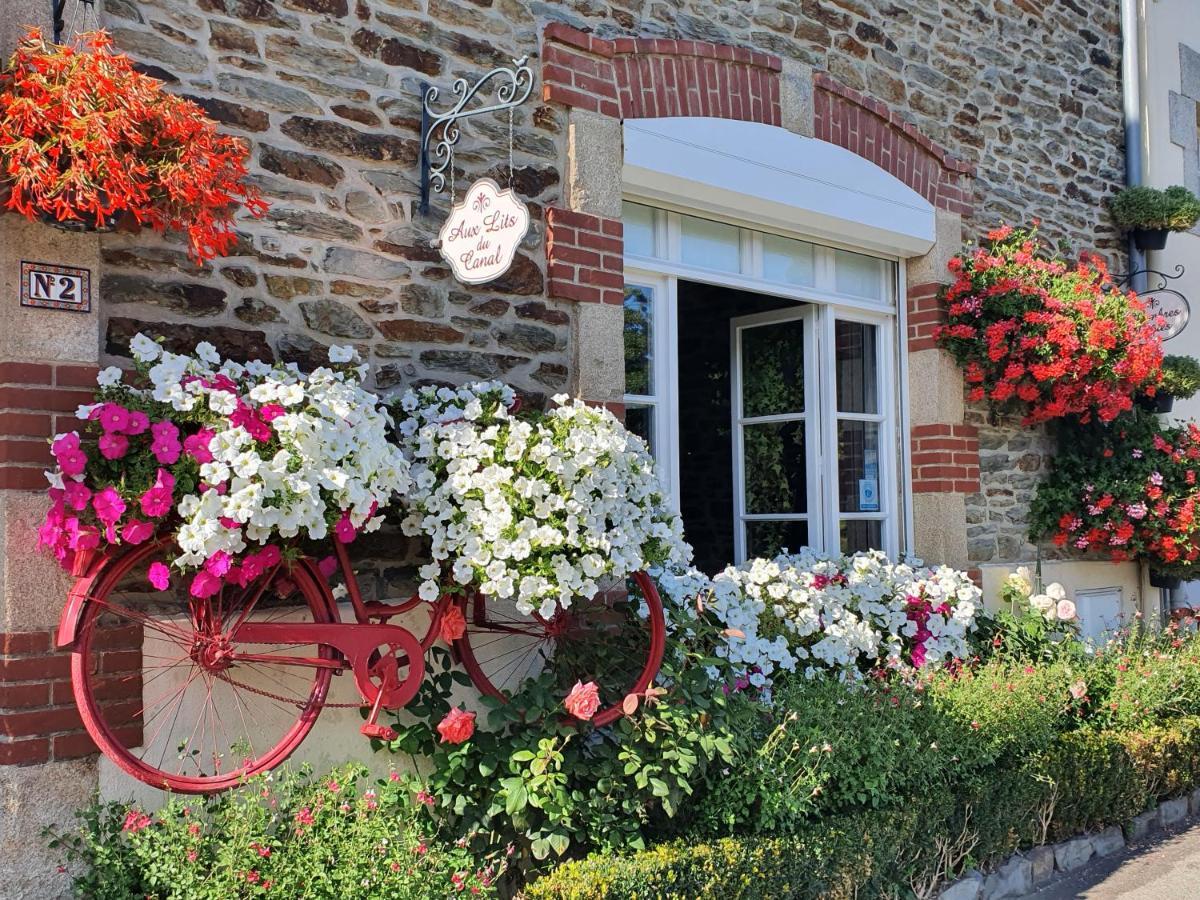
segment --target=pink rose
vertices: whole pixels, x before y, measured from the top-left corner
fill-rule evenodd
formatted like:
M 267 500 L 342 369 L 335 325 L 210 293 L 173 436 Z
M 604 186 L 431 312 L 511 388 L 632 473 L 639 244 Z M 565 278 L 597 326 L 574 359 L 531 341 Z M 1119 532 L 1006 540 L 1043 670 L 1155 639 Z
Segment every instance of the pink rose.
M 182 446 L 178 438 L 179 432 L 176 426 L 167 420 L 151 425 L 152 438 L 151 451 L 159 462 L 163 464 L 174 464 L 178 459 L 182 450 Z
M 213 461 L 213 455 L 208 447 L 216 433 L 208 429 L 202 429 L 184 440 L 183 445 L 184 450 L 200 464 L 207 463 Z
M 121 531 L 121 539 L 125 542 L 134 545 L 142 543 L 151 537 L 154 532 L 154 526 L 152 523 L 137 519 L 132 519 L 124 525 Z
M 466 619 L 458 605 L 452 604 L 446 610 L 442 617 L 440 625 L 440 636 L 446 643 L 450 643 L 461 638 L 466 631 Z
M 116 403 L 105 403 L 99 410 L 98 421 L 105 432 L 124 432 L 128 427 L 130 423 L 128 410 Z
M 476 714 L 457 708 L 453 708 L 436 727 L 443 743 L 460 744 L 471 738 L 475 729 Z
M 118 521 L 125 512 L 126 506 L 118 491 L 114 487 L 108 486 L 93 497 L 93 507 L 97 517 L 101 522 L 110 525 Z
M 569 713 L 576 718 L 583 721 L 588 721 L 595 715 L 600 705 L 598 687 L 593 680 L 585 684 L 577 681 L 565 700 L 564 705 Z
M 162 562 L 155 562 L 150 565 L 148 572 L 148 578 L 152 586 L 158 590 L 162 591 L 168 589 L 170 585 L 170 572 L 168 567 Z
M 357 531 L 351 522 L 348 512 L 343 514 L 334 527 L 334 534 L 341 543 L 347 544 L 353 542 L 357 536 Z
M 98 446 L 101 454 L 105 459 L 114 460 L 124 457 L 128 450 L 129 441 L 126 436 L 114 432 L 101 435 L 98 441 Z
M 1056 609 L 1057 618 L 1061 620 L 1068 621 L 1075 619 L 1077 612 L 1075 604 L 1070 599 L 1063 599 L 1058 602 Z

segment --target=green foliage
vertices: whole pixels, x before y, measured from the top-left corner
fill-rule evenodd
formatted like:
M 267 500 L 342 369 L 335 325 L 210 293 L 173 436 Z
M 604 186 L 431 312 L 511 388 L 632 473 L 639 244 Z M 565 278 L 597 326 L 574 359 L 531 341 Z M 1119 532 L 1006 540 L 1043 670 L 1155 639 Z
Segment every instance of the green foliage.
M 1186 188 L 1176 185 L 1163 190 L 1144 186 L 1134 186 L 1123 189 L 1110 199 L 1109 206 L 1115 223 L 1125 231 L 1139 229 L 1185 231 L 1190 229 L 1200 217 L 1200 200 Z
M 1177 399 L 1190 398 L 1200 390 L 1200 362 L 1191 356 L 1169 355 L 1164 357 L 1162 367 L 1162 380 L 1158 390 Z
M 164 807 L 152 815 L 122 804 L 101 804 L 81 811 L 77 827 L 65 833 L 50 831 L 51 847 L 59 849 L 68 862 L 84 865 L 74 881 L 75 895 L 93 900 L 128 900 L 131 896 L 157 900 L 234 900 L 266 896 L 372 900 L 416 900 L 459 893 L 459 884 L 476 896 L 495 896 L 495 882 L 504 867 L 483 863 L 432 828 L 397 777 L 369 784 L 363 766 L 347 766 L 319 779 L 305 771 L 294 775 L 281 770 L 272 777 L 257 777 L 238 790 L 203 799 L 169 796 Z
M 677 627 L 668 642 L 659 685 L 639 699 L 636 712 L 599 731 L 566 715 L 553 670 L 529 682 L 506 703 L 484 697 L 489 713 L 470 739 L 456 746 L 441 742 L 435 726 L 450 709 L 450 691 L 465 676 L 452 669 L 448 653 L 435 649 L 429 661 L 431 671 L 417 699 L 400 715 L 397 738 L 387 749 L 409 754 L 421 774 L 409 786 L 429 792 L 436 800 L 429 815 L 461 832 L 475 832 L 483 845 L 516 847 L 518 864 L 526 868 L 567 853 L 644 847 L 647 835 L 672 831 L 684 802 L 734 754 L 730 717 L 751 702 L 740 695 L 724 693 L 723 661 L 703 654 L 700 648 L 714 646 L 712 622 L 689 619 L 690 638 L 685 644 Z

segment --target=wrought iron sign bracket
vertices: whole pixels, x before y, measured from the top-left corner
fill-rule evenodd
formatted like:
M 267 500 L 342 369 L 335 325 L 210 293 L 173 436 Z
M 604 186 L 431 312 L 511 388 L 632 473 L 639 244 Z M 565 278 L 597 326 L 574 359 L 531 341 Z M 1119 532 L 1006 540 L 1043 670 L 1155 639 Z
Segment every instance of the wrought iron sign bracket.
M 452 90 L 457 99 L 449 110 L 438 112 L 433 106 L 439 98 L 439 87 L 422 82 L 421 86 L 422 100 L 422 114 L 420 160 L 421 214 L 428 214 L 431 191 L 439 193 L 445 189 L 447 168 L 453 178 L 453 149 L 461 136 L 459 121 L 484 114 L 514 109 L 530 97 L 533 85 L 533 72 L 527 64 L 528 56 L 514 60 L 512 67 L 498 67 L 487 73 L 472 85 L 464 77 L 456 79 Z M 467 109 L 468 105 L 493 79 L 500 79 L 495 91 L 496 103 Z
M 1121 275 L 1113 275 L 1114 283 L 1121 288 L 1129 289 L 1138 284 L 1144 285 L 1143 289 L 1137 291 L 1138 295 L 1146 300 L 1151 312 L 1162 316 L 1166 323 L 1160 332 L 1165 340 L 1175 337 L 1187 326 L 1190 316 L 1190 304 L 1183 293 L 1169 284 L 1185 275 L 1185 266 L 1176 264 L 1173 274 L 1150 268 L 1140 269 Z

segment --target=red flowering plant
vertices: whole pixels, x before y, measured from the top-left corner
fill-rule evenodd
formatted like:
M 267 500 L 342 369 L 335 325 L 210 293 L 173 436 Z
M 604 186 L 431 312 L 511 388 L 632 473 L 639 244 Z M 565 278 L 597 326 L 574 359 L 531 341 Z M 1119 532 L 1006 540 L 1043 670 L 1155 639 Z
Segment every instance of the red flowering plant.
M 985 245 L 959 253 L 948 265 L 956 280 L 942 292 L 949 320 L 935 329 L 935 339 L 963 366 L 970 401 L 987 403 L 994 412 L 1018 411 L 1027 426 L 1068 416 L 1109 421 L 1132 406 L 1134 394 L 1152 394 L 1161 374 L 1162 348 L 1155 320 L 1137 296 L 1116 289 L 1101 258 L 1087 254 L 1075 265 L 1047 255 L 1035 227 L 1026 230 L 1004 226 L 988 233 Z
M 169 229 L 187 232 L 190 256 L 198 262 L 227 253 L 236 240 L 233 215 L 241 206 L 257 217 L 268 208 L 256 188 L 245 182 L 248 148 L 239 139 L 221 134 L 197 104 L 164 91 L 162 82 L 136 71 L 130 57 L 113 51 L 111 38 L 102 31 L 79 36 L 75 45 L 53 44 L 34 28 L 20 43 L 0 81 L 0 188 L 8 191 L 7 207 L 29 217 L 104 229 L 123 217 L 161 232 Z
M 1079 426 L 1062 439 L 1050 474 L 1039 486 L 1031 508 L 1031 534 L 1036 538 L 1049 537 L 1057 546 L 1081 553 L 1101 553 L 1117 561 L 1146 558 L 1157 571 L 1184 573 L 1200 564 L 1200 485 L 1200 426 L 1193 422 L 1177 426 L 1163 426 L 1153 414 L 1135 410 L 1106 425 Z

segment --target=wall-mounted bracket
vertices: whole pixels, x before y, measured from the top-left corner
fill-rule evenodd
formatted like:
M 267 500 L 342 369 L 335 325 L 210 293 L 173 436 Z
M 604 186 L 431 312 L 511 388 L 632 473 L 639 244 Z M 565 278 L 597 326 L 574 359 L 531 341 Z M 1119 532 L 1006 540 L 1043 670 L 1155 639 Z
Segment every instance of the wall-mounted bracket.
M 441 93 L 438 87 L 422 83 L 422 119 L 420 157 L 421 213 L 428 214 L 430 191 L 441 192 L 445 188 L 446 170 L 452 166 L 453 150 L 461 135 L 458 123 L 463 119 L 479 115 L 513 109 L 529 98 L 533 85 L 533 75 L 526 56 L 513 61 L 513 66 L 493 69 L 472 85 L 464 78 L 457 78 L 452 89 L 458 99 L 449 110 L 439 112 L 433 108 Z M 495 89 L 496 103 L 470 109 L 465 108 L 488 83 L 501 78 Z
M 1123 275 L 1113 275 L 1114 282 L 1120 289 L 1129 290 L 1132 284 L 1142 288 L 1136 292 L 1147 304 L 1151 313 L 1162 317 L 1166 323 L 1160 330 L 1163 340 L 1168 340 L 1176 336 L 1187 326 L 1190 316 L 1190 305 L 1185 295 L 1170 284 L 1185 275 L 1184 265 L 1176 265 L 1173 274 L 1154 269 L 1139 269 Z

